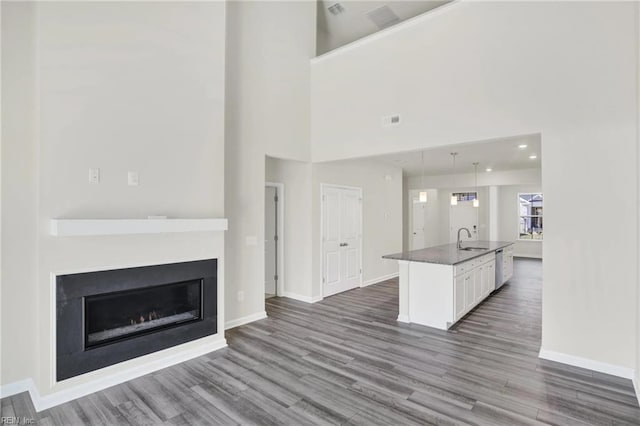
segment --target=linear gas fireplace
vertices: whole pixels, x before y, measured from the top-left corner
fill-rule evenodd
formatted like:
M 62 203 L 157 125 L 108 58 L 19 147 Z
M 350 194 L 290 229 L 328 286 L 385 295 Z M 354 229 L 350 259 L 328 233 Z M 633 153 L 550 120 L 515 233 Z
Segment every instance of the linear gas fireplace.
M 57 380 L 61 380 L 212 334 L 217 333 L 217 259 L 59 276 L 57 276 Z

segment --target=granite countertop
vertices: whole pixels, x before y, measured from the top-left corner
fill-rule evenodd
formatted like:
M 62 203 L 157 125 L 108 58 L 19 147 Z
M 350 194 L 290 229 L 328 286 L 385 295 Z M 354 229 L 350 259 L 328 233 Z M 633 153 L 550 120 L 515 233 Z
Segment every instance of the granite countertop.
M 473 251 L 458 250 L 455 243 L 432 247 L 423 249 L 392 254 L 383 256 L 383 258 L 389 259 L 429 263 L 448 265 L 453 265 L 482 256 L 486 254 L 508 246 L 515 243 L 512 241 L 474 241 L 470 240 L 462 242 L 462 247 L 487 247 L 487 250 L 471 250 Z

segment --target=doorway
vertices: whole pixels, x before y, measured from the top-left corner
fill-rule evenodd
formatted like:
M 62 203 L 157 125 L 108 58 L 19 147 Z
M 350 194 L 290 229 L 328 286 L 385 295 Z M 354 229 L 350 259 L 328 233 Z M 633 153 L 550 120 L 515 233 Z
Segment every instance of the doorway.
M 321 229 L 322 274 L 323 292 L 324 297 L 359 287 L 362 283 L 362 189 L 358 188 L 333 185 L 321 184 L 321 204 L 322 208 Z
M 411 226 L 410 250 L 416 250 L 425 248 L 426 244 L 425 237 L 425 212 L 426 202 L 420 202 L 419 196 L 415 196 L 411 196 L 411 216 L 410 220 Z
M 470 230 L 472 236 L 472 240 L 478 240 L 478 208 L 473 206 L 473 199 L 465 200 L 460 200 L 460 197 L 457 205 L 450 205 L 450 242 L 457 242 L 457 233 L 460 228 L 466 228 Z M 477 193 L 471 193 L 473 196 L 467 198 L 477 197 Z M 464 240 L 468 239 L 465 233 L 463 234 Z
M 284 290 L 283 250 L 284 218 L 284 185 L 281 183 L 273 183 L 269 182 L 265 184 L 265 299 L 282 295 Z

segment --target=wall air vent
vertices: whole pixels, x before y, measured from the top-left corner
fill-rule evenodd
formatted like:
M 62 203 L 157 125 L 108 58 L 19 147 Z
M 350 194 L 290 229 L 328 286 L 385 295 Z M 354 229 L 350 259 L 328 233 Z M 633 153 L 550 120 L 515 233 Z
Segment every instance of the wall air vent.
M 367 17 L 380 29 L 386 28 L 400 22 L 400 19 L 393 11 L 388 5 L 383 5 L 366 13 Z
M 386 127 L 395 126 L 400 124 L 400 116 L 401 115 L 397 114 L 396 115 L 384 116 L 382 118 L 382 127 Z
M 335 16 L 336 15 L 338 15 L 344 12 L 345 10 L 343 6 L 339 3 L 336 3 L 328 7 L 329 12 Z

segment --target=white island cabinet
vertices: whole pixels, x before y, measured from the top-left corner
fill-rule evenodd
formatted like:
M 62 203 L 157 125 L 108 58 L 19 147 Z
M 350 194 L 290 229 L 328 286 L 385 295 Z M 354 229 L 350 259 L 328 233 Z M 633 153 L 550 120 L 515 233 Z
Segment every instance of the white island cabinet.
M 512 247 L 510 242 L 483 242 L 482 246 L 488 249 L 472 252 L 459 250 L 453 245 L 449 245 L 386 256 L 384 258 L 397 259 L 400 267 L 399 314 L 398 320 L 402 322 L 415 323 L 445 330 L 449 328 L 488 296 L 496 289 L 496 250 L 504 248 L 507 253 Z M 503 268 L 505 281 L 511 276 L 513 269 L 513 256 L 504 256 L 502 264 L 497 267 Z

